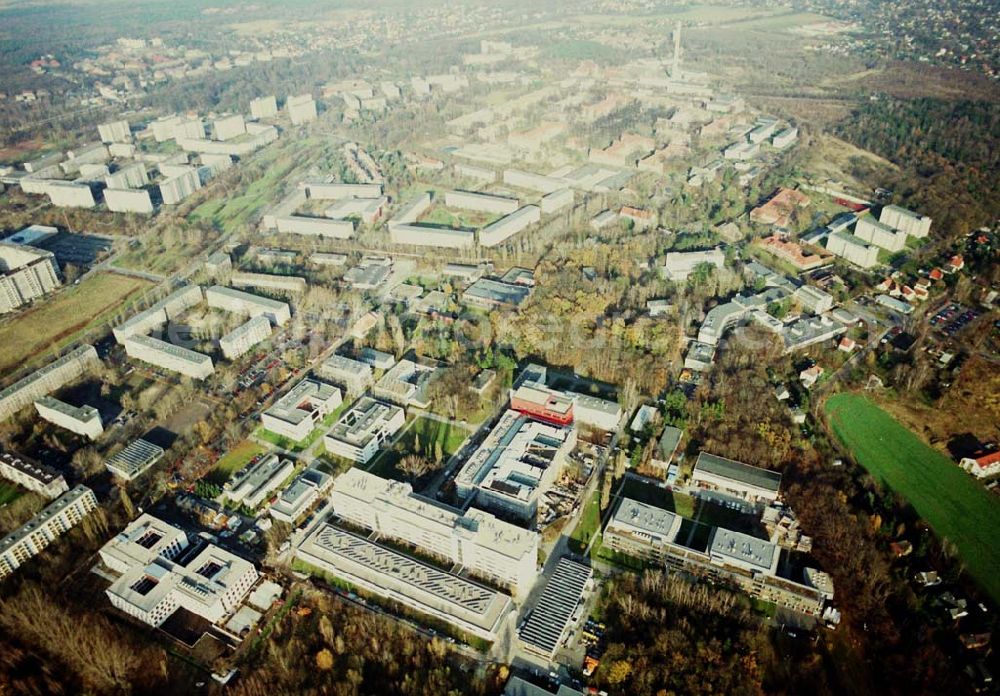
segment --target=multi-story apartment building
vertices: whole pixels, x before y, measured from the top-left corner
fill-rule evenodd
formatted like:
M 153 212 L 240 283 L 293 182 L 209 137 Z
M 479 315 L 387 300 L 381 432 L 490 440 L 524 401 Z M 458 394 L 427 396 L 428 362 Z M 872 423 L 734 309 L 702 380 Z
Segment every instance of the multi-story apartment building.
M 54 469 L 23 456 L 8 452 L 0 452 L 0 476 L 26 489 L 40 494 L 50 499 L 54 499 L 68 490 L 68 486 L 62 474 Z
M 104 430 L 98 409 L 88 405 L 77 407 L 50 396 L 44 396 L 37 400 L 34 404 L 39 416 L 44 419 L 77 434 L 96 440 Z
M 53 252 L 22 245 L 0 242 L 0 314 L 10 312 L 53 290 L 61 285 Z
M 219 344 L 224 356 L 230 360 L 235 360 L 248 352 L 257 344 L 268 339 L 271 335 L 272 329 L 270 321 L 265 316 L 259 315 L 252 318 L 221 338 Z
M 261 415 L 262 423 L 267 430 L 296 442 L 304 440 L 319 425 L 320 421 L 342 404 L 342 396 L 339 388 L 306 377 L 265 411 Z
M 5 420 L 22 408 L 32 404 L 35 400 L 59 389 L 88 371 L 100 365 L 100 360 L 93 346 L 84 344 L 78 347 L 55 361 L 0 391 L 0 421 Z
M 214 372 L 214 366 L 210 356 L 155 338 L 143 335 L 136 335 L 126 339 L 124 343 L 125 350 L 128 356 L 167 370 L 171 370 L 190 377 L 201 380 L 206 378 Z
M 403 408 L 378 401 L 369 397 L 362 397 L 348 410 L 341 417 L 324 438 L 327 451 L 356 462 L 365 463 L 372 459 L 383 444 L 402 428 L 405 422 L 405 414 Z
M 81 522 L 86 515 L 97 507 L 97 501 L 92 490 L 82 485 L 78 485 L 57 499 L 21 527 L 0 540 L 0 578 L 6 577 L 32 557 L 40 553 L 60 536 Z

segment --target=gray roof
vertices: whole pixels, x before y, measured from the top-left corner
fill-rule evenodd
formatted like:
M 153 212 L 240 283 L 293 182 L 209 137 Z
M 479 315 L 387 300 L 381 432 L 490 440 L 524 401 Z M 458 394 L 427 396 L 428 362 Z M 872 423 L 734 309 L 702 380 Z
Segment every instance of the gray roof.
M 480 279 L 474 283 L 464 292 L 463 297 L 480 299 L 500 304 L 519 305 L 530 293 L 529 288 L 521 285 L 510 284 L 490 279 Z
M 664 429 L 659 441 L 657 449 L 657 454 L 661 457 L 663 461 L 669 461 L 675 453 L 683 434 L 683 430 L 673 426 L 667 425 Z
M 531 616 L 520 632 L 522 642 L 550 655 L 554 653 L 578 604 L 585 586 L 592 574 L 592 568 L 564 557 L 559 561 L 539 599 Z
M 695 466 L 695 473 L 706 473 L 726 478 L 748 485 L 777 492 L 780 486 L 781 474 L 776 472 L 704 452 L 701 452 Z

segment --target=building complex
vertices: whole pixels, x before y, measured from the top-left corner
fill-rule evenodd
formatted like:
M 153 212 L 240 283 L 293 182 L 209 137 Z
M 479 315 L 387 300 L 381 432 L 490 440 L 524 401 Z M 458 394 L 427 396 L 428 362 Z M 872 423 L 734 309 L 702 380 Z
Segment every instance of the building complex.
M 39 554 L 59 537 L 81 522 L 83 518 L 97 507 L 97 500 L 92 490 L 82 485 L 78 485 L 66 492 L 19 528 L 0 540 L 0 579 L 9 575 L 31 558 Z
M 405 414 L 403 408 L 367 397 L 361 397 L 345 412 L 324 438 L 326 450 L 331 453 L 359 463 L 365 463 L 372 459 L 385 442 L 403 427 L 405 420 Z

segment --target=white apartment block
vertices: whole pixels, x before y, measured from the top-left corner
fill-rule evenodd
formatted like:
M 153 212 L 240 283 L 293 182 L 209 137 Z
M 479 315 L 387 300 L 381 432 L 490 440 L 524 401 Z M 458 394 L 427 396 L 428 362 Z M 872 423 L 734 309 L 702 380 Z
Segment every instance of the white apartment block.
M 219 344 L 224 356 L 230 360 L 235 360 L 248 352 L 256 345 L 266 340 L 271 336 L 272 330 L 270 321 L 261 314 L 249 320 L 221 338 Z
M 879 221 L 889 226 L 903 231 L 909 235 L 918 238 L 924 238 L 928 236 L 933 219 L 901 207 L 893 205 L 883 207 L 880 213 Z
M 197 168 L 189 167 L 184 171 L 166 179 L 159 184 L 159 188 L 163 203 L 167 205 L 177 204 L 201 188 L 201 181 Z
M 105 178 L 105 184 L 107 188 L 116 189 L 140 188 L 149 184 L 149 180 L 148 173 L 143 162 L 136 162 L 136 163 L 120 168 L 113 173 L 108 174 Z
M 371 366 L 365 363 L 348 357 L 335 354 L 328 358 L 317 370 L 319 375 L 335 383 L 343 386 L 349 394 L 360 395 L 373 382 L 373 374 Z
M 458 163 L 454 165 L 455 174 L 484 183 L 494 183 L 497 179 L 497 174 L 495 170 L 466 164 Z
M 32 404 L 37 399 L 57 390 L 101 364 L 94 346 L 84 344 L 78 347 L 55 361 L 0 391 L 0 421 L 5 420 L 22 408 Z
M 247 132 L 245 121 L 242 114 L 234 114 L 215 120 L 213 123 L 214 139 L 220 141 L 227 141 L 239 137 Z
M 545 194 L 552 193 L 566 187 L 566 183 L 562 179 L 536 174 L 514 169 L 506 169 L 503 173 L 503 182 L 508 185 Z
M 573 205 L 574 201 L 574 193 L 572 189 L 566 188 L 544 195 L 539 202 L 543 214 L 553 214 Z
M 118 189 L 106 188 L 104 192 L 104 199 L 109 211 L 116 212 L 129 212 L 145 214 L 151 214 L 155 211 L 152 199 L 148 190 L 140 189 Z
M 99 552 L 104 565 L 120 575 L 105 592 L 114 607 L 154 627 L 159 626 L 178 609 L 182 608 L 213 623 L 218 623 L 236 611 L 259 577 L 253 564 L 225 550 L 210 544 L 193 555 L 185 532 L 148 514 L 143 514 L 107 543 Z
M 300 184 L 300 188 L 304 190 L 307 198 L 317 200 L 368 199 L 379 199 L 383 197 L 383 185 L 379 183 L 351 183 L 320 181 L 311 181 Z
M 559 475 L 569 453 L 576 445 L 577 433 L 574 427 L 561 427 L 536 421 L 513 410 L 508 410 L 483 442 L 461 468 L 455 480 L 458 495 L 465 499 L 474 496 L 477 504 L 511 514 L 525 520 L 532 520 L 537 512 L 539 501 Z
M 906 232 L 893 228 L 877 220 L 872 216 L 862 216 L 857 221 L 855 227 L 855 236 L 868 243 L 891 252 L 901 251 L 905 246 L 907 236 Z
M 264 315 L 276 326 L 283 326 L 290 318 L 290 308 L 286 303 L 255 295 L 231 288 L 216 285 L 209 288 L 205 291 L 205 297 L 209 306 L 231 312 L 246 314 L 250 316 Z
M 796 298 L 804 309 L 815 314 L 821 314 L 832 309 L 834 298 L 829 294 L 818 288 L 811 286 L 805 285 L 798 288 L 794 294 Z
M 206 378 L 214 372 L 214 367 L 211 357 L 171 343 L 145 335 L 137 335 L 127 338 L 124 342 L 125 351 L 128 356 L 167 370 L 174 371 L 193 378 L 201 380 Z
M 91 188 L 87 184 L 59 180 L 61 181 L 46 181 L 45 191 L 48 195 L 51 203 L 56 206 L 65 207 L 92 208 L 97 205 Z
M 300 382 L 261 414 L 262 424 L 267 430 L 296 442 L 300 442 L 309 436 L 322 420 L 342 404 L 341 389 L 307 377 Z
M 274 221 L 278 232 L 284 234 L 291 234 L 336 239 L 348 239 L 353 237 L 355 232 L 355 225 L 354 221 L 347 219 L 320 218 L 295 215 L 274 217 Z
M 385 196 L 377 198 L 350 198 L 338 200 L 324 211 L 324 216 L 331 219 L 340 220 L 355 216 L 359 218 L 366 224 L 373 224 L 380 219 L 389 200 Z
M 129 337 L 141 334 L 145 334 L 179 316 L 185 311 L 203 301 L 204 297 L 201 287 L 197 285 L 188 285 L 177 290 L 148 308 L 134 315 L 112 330 L 118 343 L 123 343 Z
M 487 512 L 471 509 L 466 513 L 439 505 L 414 494 L 410 484 L 382 478 L 353 467 L 336 479 L 329 498 L 336 515 L 352 524 L 376 531 L 382 536 L 401 541 L 433 555 L 450 564 L 459 564 L 474 575 L 509 588 L 518 596 L 526 594 L 534 584 L 537 574 L 538 534 L 502 521 Z
M 444 248 L 469 248 L 473 246 L 475 241 L 475 233 L 471 230 L 442 228 L 389 221 L 390 241 L 395 244 Z
M 233 272 L 230 278 L 230 283 L 235 287 L 247 287 L 278 291 L 288 293 L 304 293 L 308 287 L 305 277 L 243 272 Z
M 118 121 L 100 124 L 98 126 L 98 130 L 101 141 L 106 144 L 117 143 L 130 143 L 132 139 L 130 127 L 126 119 Z
M 33 460 L 8 452 L 0 452 L 0 477 L 12 482 L 26 489 L 40 494 L 50 499 L 54 499 L 68 490 L 68 486 L 63 475 L 56 470 Z
M 81 522 L 85 516 L 97 507 L 96 498 L 92 490 L 82 485 L 77 485 L 50 504 L 34 517 L 19 528 L 0 540 L 0 579 L 9 575 L 31 558 L 39 554 L 60 536 Z
M 55 289 L 61 285 L 54 253 L 24 245 L 0 242 L 0 314 L 10 312 Z
M 224 496 L 234 505 L 241 505 L 254 509 L 261 505 L 296 469 L 292 460 L 280 458 L 277 454 L 270 454 L 248 465 L 234 475 L 224 486 Z
M 490 194 L 458 190 L 452 190 L 445 193 L 445 203 L 446 207 L 504 215 L 509 215 L 518 209 L 520 205 L 519 201 L 515 198 Z
M 862 268 L 866 269 L 878 265 L 878 248 L 853 235 L 841 231 L 829 234 L 826 247 L 828 251 Z
M 317 109 L 315 100 L 308 94 L 293 96 L 288 97 L 286 104 L 286 108 L 290 119 L 293 125 L 298 125 L 313 121 L 317 118 Z
M 257 120 L 275 118 L 278 114 L 277 101 L 275 95 L 270 95 L 251 100 L 250 105 L 250 109 L 252 118 Z
M 362 397 L 345 412 L 324 438 L 326 450 L 334 454 L 359 463 L 366 463 L 371 460 L 386 441 L 402 428 L 405 423 L 405 413 L 401 407 L 377 401 L 369 397 Z
M 485 227 L 479 233 L 479 241 L 482 246 L 491 247 L 501 243 L 515 234 L 540 221 L 541 217 L 541 212 L 539 207 L 535 205 L 527 205 Z
M 77 407 L 50 396 L 45 396 L 34 402 L 35 408 L 41 418 L 77 434 L 84 436 L 92 440 L 95 440 L 105 431 L 98 410 L 88 405 Z

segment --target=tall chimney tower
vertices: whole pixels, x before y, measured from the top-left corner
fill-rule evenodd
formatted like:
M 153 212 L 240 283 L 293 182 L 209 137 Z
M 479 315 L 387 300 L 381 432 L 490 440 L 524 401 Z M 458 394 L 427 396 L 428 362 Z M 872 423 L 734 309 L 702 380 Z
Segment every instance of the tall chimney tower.
M 674 33 L 674 52 L 671 73 L 671 77 L 676 80 L 680 78 L 680 64 L 681 42 L 681 22 L 677 21 L 675 26 Z

